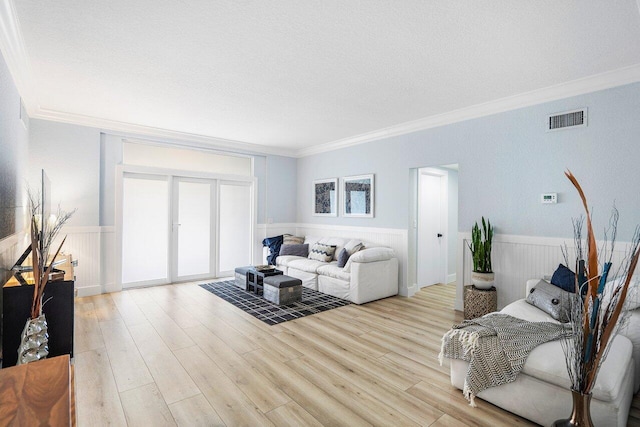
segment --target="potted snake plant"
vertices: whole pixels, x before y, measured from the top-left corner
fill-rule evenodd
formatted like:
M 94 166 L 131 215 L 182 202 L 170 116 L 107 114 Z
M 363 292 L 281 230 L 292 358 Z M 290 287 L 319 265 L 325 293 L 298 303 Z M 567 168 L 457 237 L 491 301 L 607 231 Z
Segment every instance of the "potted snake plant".
M 472 254 L 473 264 L 473 270 L 471 276 L 472 283 L 476 288 L 483 289 L 489 289 L 494 285 L 495 279 L 494 272 L 492 271 L 491 256 L 493 229 L 489 220 L 485 221 L 484 217 L 482 217 L 482 227 L 481 229 L 476 221 L 472 231 L 471 241 L 468 245 Z

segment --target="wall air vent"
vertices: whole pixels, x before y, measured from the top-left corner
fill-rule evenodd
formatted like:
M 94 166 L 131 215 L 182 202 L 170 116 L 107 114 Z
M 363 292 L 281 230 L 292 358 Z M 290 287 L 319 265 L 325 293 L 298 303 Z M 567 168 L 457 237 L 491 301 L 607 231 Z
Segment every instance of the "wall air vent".
M 558 113 L 548 116 L 547 125 L 547 131 L 552 131 L 577 127 L 583 127 L 587 125 L 587 108 L 560 113 Z

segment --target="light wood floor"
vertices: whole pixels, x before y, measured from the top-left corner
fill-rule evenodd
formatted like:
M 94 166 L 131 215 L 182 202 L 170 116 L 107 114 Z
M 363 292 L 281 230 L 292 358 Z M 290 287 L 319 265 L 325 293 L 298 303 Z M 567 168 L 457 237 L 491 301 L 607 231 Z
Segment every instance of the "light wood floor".
M 413 298 L 394 297 L 360 306 L 351 305 L 275 326 L 268 326 L 192 283 L 141 289 L 76 299 L 75 369 L 78 425 L 181 426 L 318 426 L 322 425 L 343 426 L 378 425 L 383 426 L 501 426 L 534 425 L 525 420 L 478 399 L 478 409 L 469 407 L 460 391 L 449 385 L 448 366 L 440 367 L 437 361 L 441 337 L 452 324 L 461 321 L 461 314 L 453 310 L 454 285 L 438 285 L 423 289 Z M 640 425 L 640 400 L 635 397 L 629 425 Z

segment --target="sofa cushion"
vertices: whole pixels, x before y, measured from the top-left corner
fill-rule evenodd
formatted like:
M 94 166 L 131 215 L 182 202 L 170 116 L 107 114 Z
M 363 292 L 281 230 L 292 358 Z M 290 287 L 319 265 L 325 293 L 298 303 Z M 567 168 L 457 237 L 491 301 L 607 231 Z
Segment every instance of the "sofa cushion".
M 309 252 L 308 259 L 325 262 L 330 262 L 333 258 L 336 250 L 336 246 L 332 246 L 327 244 L 317 243 L 312 246 Z
M 532 305 L 527 303 L 525 299 L 520 299 L 505 306 L 500 312 L 506 314 L 522 319 L 534 322 L 548 322 L 559 323 L 548 314 Z
M 308 257 L 309 248 L 308 244 L 282 244 L 280 251 L 280 256 L 289 255 L 293 255 L 303 257 Z
M 353 254 L 349 259 L 347 263 L 344 268 L 345 272 L 350 272 L 351 263 L 356 262 L 362 263 L 366 263 L 380 261 L 385 261 L 395 257 L 395 253 L 392 249 L 384 247 L 375 247 L 361 250 Z
M 306 260 L 307 258 L 306 256 L 304 257 L 292 255 L 279 255 L 276 261 L 278 266 L 282 265 L 283 266 L 289 266 L 290 261 L 301 260 L 301 259 Z
M 335 278 L 323 275 L 318 275 L 318 291 L 339 298 L 347 300 L 351 300 L 351 289 L 349 281 L 345 281 Z
M 321 239 L 320 237 L 312 236 L 305 236 L 304 242 L 302 243 L 307 244 L 309 244 L 310 248 L 311 247 Z
M 562 346 L 560 340 L 543 344 L 535 348 L 529 355 L 522 372 L 544 381 L 563 387 L 570 387 Z M 593 392 L 596 399 L 607 401 L 614 399 L 618 391 L 624 375 L 623 369 L 618 368 L 626 365 L 633 349 L 630 341 L 624 337 L 630 332 L 623 328 L 621 332 L 622 337 L 617 337 L 613 342 L 608 356 L 601 369 Z M 507 305 L 499 312 L 519 318 L 534 322 L 548 322 L 559 323 L 548 314 L 521 299 Z M 640 331 L 640 326 L 636 329 Z
M 296 278 L 302 280 L 302 286 L 311 289 L 318 291 L 318 276 L 315 272 L 313 273 L 308 272 L 296 269 L 297 268 L 288 268 L 287 273 L 288 276 Z
M 623 336 L 617 336 L 611 344 L 610 350 L 606 360 L 602 365 L 592 392 L 595 399 L 607 402 L 614 400 L 620 391 L 622 383 L 627 373 L 622 367 L 626 367 L 631 357 L 632 346 L 629 340 Z M 522 372 L 538 379 L 567 389 L 571 386 L 566 367 L 561 341 L 553 341 L 541 345 L 532 350 L 527 359 Z
M 325 262 L 319 261 L 311 259 L 306 258 L 302 258 L 296 257 L 297 259 L 289 261 L 287 264 L 287 267 L 311 273 L 317 273 L 317 270 L 319 267 L 329 265 Z
M 348 251 L 350 255 L 352 255 L 357 252 L 363 248 L 364 248 L 364 245 L 362 241 L 358 239 L 352 239 L 347 242 L 344 246 L 344 248 Z
M 625 300 L 624 309 L 628 311 L 638 309 L 640 306 L 640 274 L 636 273 L 632 277 L 630 282 Z M 616 287 L 622 287 L 626 278 L 626 274 L 607 281 L 606 286 L 609 292 L 605 292 L 603 298 L 603 305 L 607 305 L 610 299 L 612 290 Z
M 332 264 L 320 266 L 317 270 L 318 274 L 331 277 L 342 280 L 346 281 L 350 281 L 350 277 L 351 277 L 350 273 L 344 272 L 343 268 L 341 268 L 336 264 L 332 263 Z

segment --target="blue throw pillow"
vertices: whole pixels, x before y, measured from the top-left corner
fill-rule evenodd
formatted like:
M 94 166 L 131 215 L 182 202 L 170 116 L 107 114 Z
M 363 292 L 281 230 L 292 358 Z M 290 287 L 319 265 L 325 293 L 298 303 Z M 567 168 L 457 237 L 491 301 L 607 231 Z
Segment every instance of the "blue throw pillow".
M 345 266 L 350 256 L 349 251 L 347 251 L 344 247 L 339 254 L 337 260 L 337 267 L 342 268 Z
M 575 293 L 575 273 L 568 268 L 562 264 L 559 264 L 551 279 L 551 284 L 555 285 L 568 292 Z

